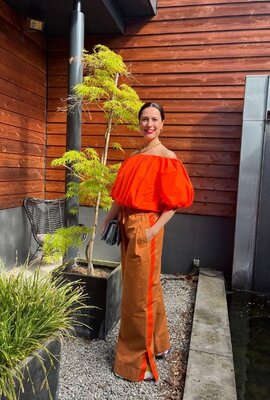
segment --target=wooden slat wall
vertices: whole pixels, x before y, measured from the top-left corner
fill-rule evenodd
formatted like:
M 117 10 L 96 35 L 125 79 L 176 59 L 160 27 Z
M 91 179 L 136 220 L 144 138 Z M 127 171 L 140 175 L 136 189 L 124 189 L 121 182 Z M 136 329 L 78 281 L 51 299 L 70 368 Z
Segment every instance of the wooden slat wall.
M 162 137 L 163 143 L 175 152 L 185 165 L 190 175 L 195 188 L 195 201 L 193 206 L 184 212 L 207 215 L 224 216 L 234 216 L 236 203 L 242 116 L 245 76 L 249 74 L 270 74 L 270 1 L 226 0 L 158 0 L 158 15 L 149 20 L 129 20 L 125 36 L 112 38 L 99 37 L 86 39 L 86 48 L 91 49 L 94 43 L 104 43 L 123 56 L 124 60 L 131 68 L 135 79 L 131 81 L 133 86 L 137 90 L 143 101 L 156 100 L 163 104 L 166 112 L 166 124 Z M 48 197 L 54 197 L 62 194 L 64 189 L 64 172 L 49 168 L 50 160 L 63 154 L 65 143 L 65 114 L 55 110 L 61 105 L 60 97 L 65 98 L 66 94 L 68 53 L 66 41 L 53 39 L 49 46 L 48 107 L 48 148 L 46 189 Z M 93 146 L 100 150 L 103 135 L 102 114 L 93 108 L 91 124 L 85 114 L 82 141 L 83 146 Z M 128 131 L 123 126 L 115 130 L 113 140 L 120 142 L 125 149 L 127 156 L 138 144 L 140 134 Z M 122 155 L 110 151 L 110 161 L 121 159 Z
M 45 143 L 46 119 L 46 45 L 45 40 L 38 32 L 32 33 L 23 32 L 24 20 L 20 17 L 1 0 L 0 1 L 0 209 L 10 208 L 22 205 L 24 197 L 29 196 L 44 197 Z

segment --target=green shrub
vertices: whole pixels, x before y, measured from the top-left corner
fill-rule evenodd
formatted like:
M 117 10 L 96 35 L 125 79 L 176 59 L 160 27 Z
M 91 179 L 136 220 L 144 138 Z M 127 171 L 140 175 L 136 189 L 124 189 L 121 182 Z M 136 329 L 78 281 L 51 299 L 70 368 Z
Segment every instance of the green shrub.
M 85 296 L 80 288 L 74 288 L 71 283 L 63 282 L 61 278 L 46 274 L 42 275 L 39 270 L 31 274 L 25 267 L 16 275 L 1 270 L 0 277 L 0 391 L 0 396 L 4 396 L 9 400 L 16 400 L 15 387 L 15 381 L 19 382 L 22 391 L 23 390 L 22 371 L 20 363 L 31 355 L 36 355 L 39 350 L 46 350 L 45 343 L 49 338 L 59 339 L 65 335 L 70 335 L 70 330 L 75 322 L 76 314 L 85 307 L 82 302 Z

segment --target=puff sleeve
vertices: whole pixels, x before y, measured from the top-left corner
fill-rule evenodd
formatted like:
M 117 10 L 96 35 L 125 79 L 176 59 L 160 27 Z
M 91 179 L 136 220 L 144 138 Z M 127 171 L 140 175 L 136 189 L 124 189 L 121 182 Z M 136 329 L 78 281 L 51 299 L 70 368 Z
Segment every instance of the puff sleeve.
M 190 206 L 192 204 L 194 196 L 194 191 L 189 177 L 186 170 L 180 160 L 176 159 L 163 159 L 163 165 L 161 169 L 160 180 L 160 205 L 162 209 L 175 209 L 181 207 L 185 208 Z

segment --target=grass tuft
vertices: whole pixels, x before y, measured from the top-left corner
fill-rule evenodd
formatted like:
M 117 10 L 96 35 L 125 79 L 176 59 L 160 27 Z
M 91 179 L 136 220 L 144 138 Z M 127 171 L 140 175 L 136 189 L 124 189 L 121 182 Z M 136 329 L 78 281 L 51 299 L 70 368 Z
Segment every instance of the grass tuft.
M 1 269 L 0 277 L 0 396 L 4 396 L 9 400 L 16 400 L 15 387 L 15 381 L 18 382 L 23 392 L 22 372 L 21 363 L 28 357 L 34 354 L 36 355 L 39 350 L 45 350 L 45 344 L 48 338 L 60 339 L 62 337 L 70 334 L 72 327 L 76 322 L 75 320 L 80 310 L 86 307 L 83 303 L 85 296 L 81 288 L 74 288 L 74 284 L 70 282 L 63 282 L 61 277 L 45 274 L 41 275 L 40 270 L 36 270 L 33 274 L 29 274 L 28 268 L 24 268 L 15 276 Z

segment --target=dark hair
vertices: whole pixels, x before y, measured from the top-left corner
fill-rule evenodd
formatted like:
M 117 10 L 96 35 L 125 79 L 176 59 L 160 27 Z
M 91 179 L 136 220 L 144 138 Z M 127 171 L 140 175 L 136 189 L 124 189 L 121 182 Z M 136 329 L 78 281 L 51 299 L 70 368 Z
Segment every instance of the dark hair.
M 165 113 L 163 108 L 160 104 L 153 102 L 148 102 L 143 105 L 139 111 L 138 115 L 139 121 L 141 116 L 141 115 L 144 109 L 148 108 L 149 107 L 153 107 L 157 109 L 160 113 L 162 121 L 164 121 L 165 117 Z

